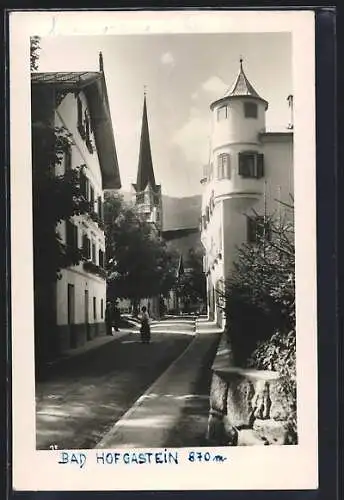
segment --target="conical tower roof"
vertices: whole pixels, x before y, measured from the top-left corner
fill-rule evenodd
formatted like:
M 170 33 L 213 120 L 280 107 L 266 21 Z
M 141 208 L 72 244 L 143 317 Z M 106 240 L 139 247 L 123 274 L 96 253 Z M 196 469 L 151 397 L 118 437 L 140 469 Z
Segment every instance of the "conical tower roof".
M 149 132 L 147 112 L 146 95 L 145 93 L 144 100 L 142 122 L 140 145 L 138 166 L 137 181 L 134 187 L 137 192 L 144 191 L 149 183 L 155 191 L 156 187 L 152 158 Z
M 218 103 L 229 98 L 247 97 L 257 99 L 264 103 L 267 110 L 268 102 L 261 97 L 257 92 L 249 81 L 243 69 L 243 61 L 241 57 L 239 71 L 236 79 L 233 85 L 226 93 L 222 98 L 217 100 L 211 104 L 211 110 Z

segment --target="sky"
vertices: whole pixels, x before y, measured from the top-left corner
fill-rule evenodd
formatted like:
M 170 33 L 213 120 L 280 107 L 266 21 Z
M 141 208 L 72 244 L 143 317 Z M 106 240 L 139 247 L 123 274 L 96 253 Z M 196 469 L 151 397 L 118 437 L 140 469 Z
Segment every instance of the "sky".
M 291 33 L 275 33 L 139 35 L 79 36 L 53 36 L 42 38 L 38 70 L 43 72 L 54 71 L 98 71 L 98 53 L 102 52 L 112 120 L 123 190 L 128 191 L 136 180 L 142 115 L 144 89 L 146 85 L 148 115 L 153 162 L 156 181 L 162 185 L 163 194 L 178 197 L 200 194 L 203 166 L 209 160 L 211 112 L 209 108 L 210 103 L 222 96 L 235 80 L 239 69 L 239 58 L 243 58 L 243 64 L 246 75 L 258 93 L 269 102 L 266 120 L 267 131 L 285 131 L 290 115 L 286 97 L 293 93 L 292 82 L 292 60 Z

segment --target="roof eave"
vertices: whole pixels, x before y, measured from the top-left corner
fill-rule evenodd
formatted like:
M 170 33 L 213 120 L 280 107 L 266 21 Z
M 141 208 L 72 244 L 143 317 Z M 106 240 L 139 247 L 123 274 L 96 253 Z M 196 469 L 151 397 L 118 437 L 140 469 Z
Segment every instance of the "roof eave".
M 268 108 L 268 102 L 264 99 L 263 98 L 251 95 L 229 95 L 221 98 L 211 103 L 210 106 L 211 111 L 213 111 L 214 107 L 218 105 L 229 101 L 235 99 L 247 99 L 254 100 L 262 102 L 265 106 L 265 110 L 269 109 Z
M 103 189 L 121 189 L 121 182 L 115 143 L 112 123 L 106 85 L 104 74 L 102 73 L 102 77 L 94 81 L 93 84 L 85 88 L 85 93 L 89 100 L 95 106 L 93 117 L 98 117 L 94 120 L 94 132 L 98 156 L 102 177 L 102 185 Z

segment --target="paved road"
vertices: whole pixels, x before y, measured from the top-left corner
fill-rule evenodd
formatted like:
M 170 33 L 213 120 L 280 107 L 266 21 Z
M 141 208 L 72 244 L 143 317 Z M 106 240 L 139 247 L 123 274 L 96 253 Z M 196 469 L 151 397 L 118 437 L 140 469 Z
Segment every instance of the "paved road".
M 37 449 L 48 449 L 52 445 L 56 445 L 60 449 L 85 449 L 94 447 L 119 418 L 129 409 L 136 400 L 154 381 L 184 350 L 192 340 L 195 326 L 193 320 L 171 320 L 157 323 L 152 326 L 152 341 L 150 345 L 140 344 L 137 332 L 129 333 L 90 350 L 81 355 L 55 366 L 43 382 L 39 382 L 36 389 L 36 411 Z

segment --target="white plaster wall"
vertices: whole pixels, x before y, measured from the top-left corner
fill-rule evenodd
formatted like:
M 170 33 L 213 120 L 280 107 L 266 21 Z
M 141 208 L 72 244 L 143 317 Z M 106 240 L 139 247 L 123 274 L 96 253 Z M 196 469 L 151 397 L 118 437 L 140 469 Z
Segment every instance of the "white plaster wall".
M 89 289 L 89 322 L 93 323 L 93 295 L 97 298 L 97 322 L 103 321 L 100 314 L 101 310 L 100 299 L 104 299 L 104 312 L 105 310 L 106 288 L 105 280 L 84 271 L 82 262 L 75 266 L 61 271 L 62 277 L 57 283 L 57 325 L 67 324 L 68 315 L 67 310 L 67 283 L 75 284 L 75 323 L 83 323 L 85 318 L 84 291 Z M 85 164 L 86 168 L 85 173 L 94 188 L 94 197 L 96 203 L 99 195 L 103 199 L 101 171 L 97 152 L 95 148 L 95 141 L 92 131 L 90 135 L 94 149 L 93 155 L 89 152 L 84 141 L 77 130 L 77 101 L 74 95 L 68 94 L 63 100 L 56 111 L 55 120 L 55 125 L 59 127 L 66 127 L 73 137 L 72 156 L 72 168 Z M 105 236 L 103 230 L 87 216 L 76 216 L 72 219 L 78 230 L 78 247 L 82 249 L 82 237 L 85 233 L 96 246 L 96 256 L 95 263 L 99 266 L 99 250 L 105 251 Z M 64 244 L 66 240 L 66 225 L 64 220 L 56 227 Z M 85 97 L 81 92 L 80 97 L 83 103 L 83 110 L 88 107 Z M 64 163 L 58 168 L 57 173 L 64 174 Z
M 244 99 L 230 99 L 229 97 L 228 101 L 224 101 L 217 105 L 213 108 L 212 121 L 213 132 L 212 139 L 212 145 L 213 149 L 223 146 L 227 144 L 246 143 L 256 144 L 258 141 L 258 134 L 265 131 L 265 104 L 258 100 Z M 257 103 L 258 109 L 258 113 L 257 118 L 245 118 L 244 107 L 244 102 L 253 102 Z M 217 110 L 225 103 L 228 107 L 228 118 L 218 121 L 217 118 Z
M 289 194 L 294 192 L 294 177 L 293 152 L 293 143 L 292 138 L 287 140 L 284 138 L 279 141 L 275 140 L 264 144 L 264 153 L 266 178 L 266 204 L 267 212 L 271 214 L 281 209 L 281 204 L 276 201 L 278 198 L 282 201 L 290 203 L 291 200 Z M 264 195 L 256 207 L 261 211 L 264 211 Z
M 87 175 L 98 192 L 101 194 L 102 188 L 101 172 L 96 148 L 92 155 L 87 148 L 85 143 L 77 130 L 77 98 L 72 94 L 68 94 L 62 101 L 56 111 L 57 119 L 56 121 L 65 126 L 72 134 L 78 153 L 78 158 L 77 162 L 87 164 Z M 83 110 L 88 108 L 87 101 L 82 91 L 79 95 L 83 105 Z M 95 147 L 95 140 L 92 131 L 90 131 L 90 136 L 93 144 Z
M 104 321 L 105 308 L 106 304 L 106 285 L 105 281 L 92 275 L 81 274 L 74 270 L 70 269 L 63 270 L 61 279 L 57 283 L 57 325 L 63 325 L 68 323 L 68 284 L 75 285 L 75 324 L 85 323 L 85 290 L 89 290 L 89 324 L 98 323 Z M 94 320 L 93 311 L 93 297 L 96 297 L 97 318 Z M 101 318 L 101 299 L 103 299 L 103 318 Z

